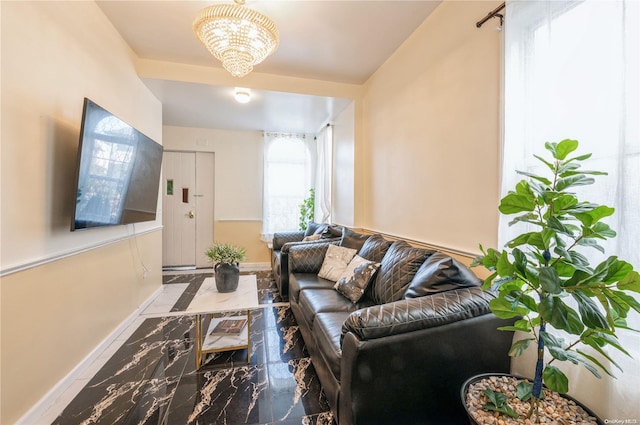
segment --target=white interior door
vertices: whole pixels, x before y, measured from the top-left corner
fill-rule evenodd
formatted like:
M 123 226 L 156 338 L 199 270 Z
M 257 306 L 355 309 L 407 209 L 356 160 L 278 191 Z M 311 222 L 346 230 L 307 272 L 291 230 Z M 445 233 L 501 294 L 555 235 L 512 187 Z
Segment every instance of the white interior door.
M 163 161 L 163 267 L 207 267 L 209 264 L 204 253 L 207 246 L 213 242 L 214 180 L 214 153 L 177 152 L 165 151 Z
M 211 267 L 208 257 L 204 253 L 207 247 L 213 243 L 214 239 L 214 177 L 215 157 L 213 153 L 197 152 L 195 158 L 196 182 L 196 193 L 194 194 L 196 207 L 196 233 L 195 237 L 196 261 L 197 268 Z

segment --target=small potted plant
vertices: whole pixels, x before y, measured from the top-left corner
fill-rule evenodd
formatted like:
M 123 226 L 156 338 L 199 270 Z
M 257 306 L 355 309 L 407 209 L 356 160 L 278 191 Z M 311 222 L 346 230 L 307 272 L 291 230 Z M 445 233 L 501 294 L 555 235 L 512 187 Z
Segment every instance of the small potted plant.
M 237 289 L 239 280 L 239 262 L 245 260 L 246 256 L 246 249 L 229 244 L 213 243 L 204 253 L 214 265 L 215 278 L 217 290 L 222 293 L 235 291 Z
M 589 158 L 591 154 L 568 157 L 579 147 L 576 140 L 564 140 L 558 143 L 546 143 L 545 147 L 552 155 L 551 161 L 535 155 L 549 173 L 546 177 L 519 171 L 525 178 L 500 201 L 499 211 L 506 215 L 516 214 L 510 225 L 528 223 L 528 229 L 506 244 L 505 250 L 479 248 L 483 254 L 475 259 L 471 266 L 484 266 L 492 272 L 484 282 L 484 288 L 493 290 L 498 296 L 490 302 L 491 311 L 500 318 L 515 319 L 514 325 L 500 330 L 519 331 L 524 337 L 514 342 L 508 355 L 519 357 L 531 344 L 538 348 L 533 383 L 522 380 L 518 386 L 519 399 L 528 401 L 526 412 L 516 412 L 510 406 L 504 394 L 490 389 L 485 391 L 484 409 L 499 411 L 513 417 L 531 418 L 531 423 L 540 421 L 543 383 L 550 391 L 565 394 L 569 389 L 568 378 L 554 363 L 565 361 L 582 365 L 600 379 L 602 372 L 613 376 L 592 351 L 597 352 L 618 368 L 617 364 L 603 348 L 608 345 L 628 355 L 616 336 L 617 329 L 629 329 L 625 320 L 631 309 L 640 312 L 640 304 L 629 292 L 640 293 L 640 277 L 631 264 L 612 256 L 607 257 L 594 267 L 583 253 L 585 249 L 605 252 L 599 242 L 616 236 L 615 230 L 601 220 L 614 214 L 613 208 L 579 200 L 573 191 L 574 187 L 593 184 L 595 176 L 607 174 L 602 172 L 581 170 L 581 162 Z

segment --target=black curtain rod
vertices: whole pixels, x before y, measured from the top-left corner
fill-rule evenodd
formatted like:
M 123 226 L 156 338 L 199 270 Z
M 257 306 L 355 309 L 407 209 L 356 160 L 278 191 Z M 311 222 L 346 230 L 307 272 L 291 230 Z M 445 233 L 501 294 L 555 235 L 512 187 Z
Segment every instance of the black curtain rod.
M 500 19 L 501 25 L 502 27 L 504 16 L 504 15 L 497 13 L 499 12 L 506 7 L 504 1 L 502 4 L 490 12 L 482 19 L 476 23 L 476 28 L 480 28 L 485 22 L 494 17 L 499 17 Z

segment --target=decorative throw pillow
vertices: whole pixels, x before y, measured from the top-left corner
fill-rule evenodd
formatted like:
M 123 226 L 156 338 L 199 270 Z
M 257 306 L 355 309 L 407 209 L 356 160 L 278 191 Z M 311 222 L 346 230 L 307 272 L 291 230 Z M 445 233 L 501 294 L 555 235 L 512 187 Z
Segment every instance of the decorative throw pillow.
M 340 246 L 351 248 L 359 251 L 367 240 L 369 239 L 370 235 L 361 234 L 344 227 L 342 231 L 342 238 L 340 244 Z
M 315 241 L 320 239 L 321 238 L 321 234 L 312 234 L 314 235 L 307 236 L 303 238 L 303 241 Z
M 411 281 L 423 263 L 434 251 L 413 247 L 405 241 L 400 240 L 393 243 L 386 253 L 381 262 L 381 266 L 376 278 L 371 287 L 371 297 L 378 304 L 388 303 L 402 299 Z
M 376 262 L 381 262 L 382 259 L 391 245 L 391 242 L 386 240 L 379 234 L 376 234 L 369 237 L 365 242 L 360 250 L 358 254 L 362 257 L 368 260 Z
M 335 282 L 338 280 L 356 253 L 356 250 L 335 245 L 329 245 L 322 265 L 318 275 L 320 277 Z
M 336 283 L 334 287 L 337 291 L 349 299 L 355 304 L 361 299 L 373 277 L 380 266 L 380 263 L 375 263 L 356 255 L 351 261 L 346 269 Z
M 464 265 L 446 254 L 440 252 L 436 252 L 427 259 L 418 270 L 406 291 L 403 298 L 407 299 L 414 298 L 455 289 L 482 285 L 482 281 L 468 268 Z

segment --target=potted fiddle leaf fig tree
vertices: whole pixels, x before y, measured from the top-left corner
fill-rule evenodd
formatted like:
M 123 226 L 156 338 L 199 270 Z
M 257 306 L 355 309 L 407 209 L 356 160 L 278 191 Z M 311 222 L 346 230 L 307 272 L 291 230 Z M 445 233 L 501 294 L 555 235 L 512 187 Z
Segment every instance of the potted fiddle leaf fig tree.
M 239 262 L 245 260 L 246 256 L 246 249 L 230 244 L 214 243 L 205 251 L 205 255 L 208 257 L 210 262 L 214 263 L 215 280 L 217 290 L 222 293 L 236 291 L 239 281 Z
M 502 412 L 514 417 L 530 418 L 531 422 L 539 422 L 542 414 L 543 383 L 551 392 L 566 394 L 569 390 L 569 379 L 555 364 L 566 361 L 583 366 L 598 378 L 604 373 L 613 376 L 601 358 L 620 369 L 605 347 L 609 346 L 628 355 L 615 331 L 628 328 L 626 318 L 631 311 L 640 312 L 640 304 L 630 293 L 640 293 L 640 276 L 631 264 L 613 256 L 604 256 L 605 250 L 599 242 L 616 236 L 616 232 L 602 220 L 614 214 L 614 208 L 580 200 L 574 191 L 576 187 L 594 184 L 596 177 L 607 173 L 580 169 L 591 154 L 571 156 L 580 144 L 574 140 L 564 140 L 558 143 L 546 143 L 545 148 L 552 155 L 550 160 L 535 156 L 543 165 L 546 175 L 540 175 L 519 171 L 525 178 L 500 201 L 499 210 L 502 214 L 515 216 L 509 225 L 527 224 L 527 230 L 508 242 L 503 250 L 480 248 L 482 253 L 471 265 L 485 267 L 492 273 L 484 282 L 484 288 L 493 290 L 497 295 L 490 303 L 491 310 L 497 317 L 515 320 L 514 325 L 500 328 L 524 336 L 513 343 L 508 355 L 518 357 L 531 345 L 537 349 L 534 381 L 522 380 L 518 385 L 519 400 L 525 400 L 526 411 L 517 412 L 504 393 L 490 389 L 484 390 L 484 409 Z M 594 266 L 584 254 L 587 250 L 602 254 L 604 258 Z

